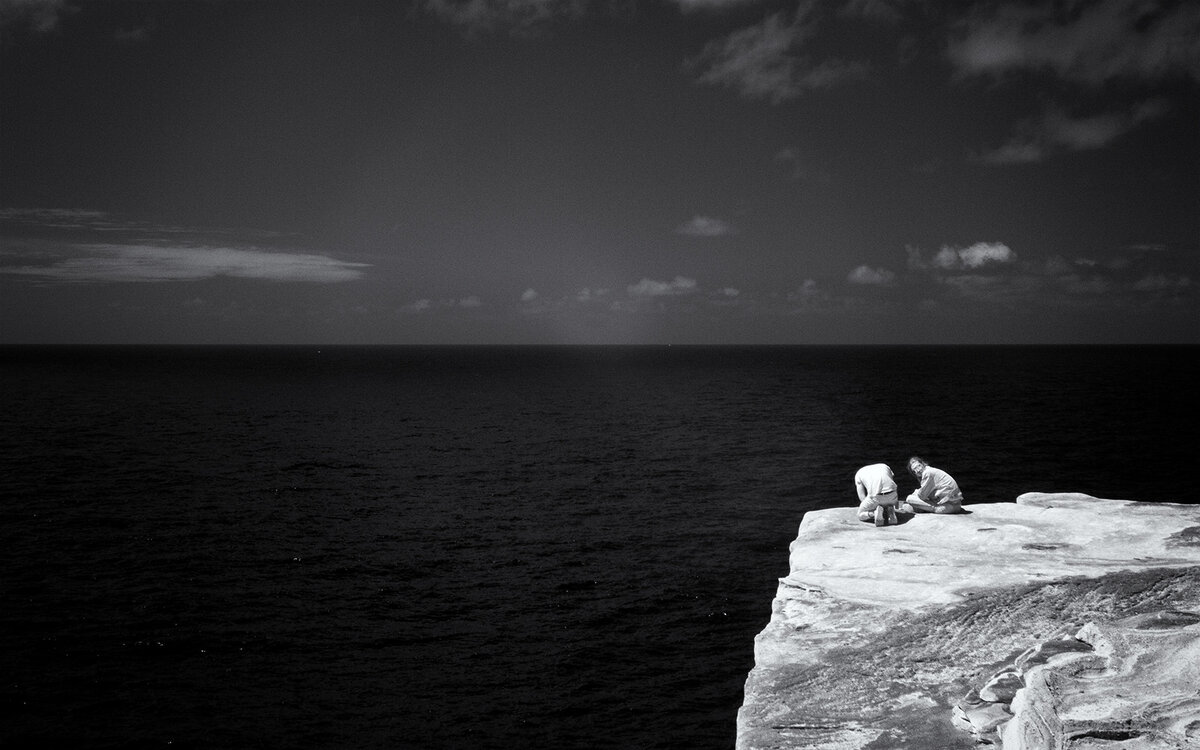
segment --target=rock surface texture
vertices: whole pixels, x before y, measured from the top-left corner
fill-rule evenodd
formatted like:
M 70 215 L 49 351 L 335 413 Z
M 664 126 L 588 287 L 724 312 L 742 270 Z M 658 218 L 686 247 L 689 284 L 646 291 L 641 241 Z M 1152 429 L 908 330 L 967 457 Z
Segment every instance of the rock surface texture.
M 780 582 L 770 622 L 755 640 L 756 665 L 748 677 L 738 721 L 737 749 L 818 748 L 829 750 L 931 750 L 983 747 L 1030 750 L 1200 750 L 1200 506 L 1105 500 L 1079 494 L 1028 493 L 1009 504 L 972 505 L 961 515 L 917 515 L 896 526 L 877 527 L 858 521 L 852 507 L 806 513 L 790 552 L 790 574 Z

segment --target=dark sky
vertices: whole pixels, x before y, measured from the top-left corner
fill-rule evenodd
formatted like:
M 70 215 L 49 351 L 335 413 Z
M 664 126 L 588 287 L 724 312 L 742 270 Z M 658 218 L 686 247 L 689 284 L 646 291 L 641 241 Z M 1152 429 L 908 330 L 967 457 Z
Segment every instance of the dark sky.
M 670 0 L 418 0 L 411 2 L 0 0 L 0 343 L 1103 343 L 1200 341 L 1200 2 L 1010 2 Z

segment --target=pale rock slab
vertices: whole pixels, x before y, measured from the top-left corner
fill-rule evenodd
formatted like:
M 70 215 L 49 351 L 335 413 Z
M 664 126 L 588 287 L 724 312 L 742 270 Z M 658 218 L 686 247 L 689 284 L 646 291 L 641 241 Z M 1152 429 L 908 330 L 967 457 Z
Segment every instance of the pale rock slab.
M 755 638 L 755 666 L 748 677 L 738 724 L 738 750 L 785 748 L 933 750 L 977 747 L 1069 750 L 1200 747 L 1200 506 L 1105 500 L 1074 493 L 1028 493 L 1012 504 L 973 505 L 962 515 L 917 515 L 901 525 L 879 528 L 856 520 L 853 507 L 807 512 L 790 550 L 790 574 L 780 581 L 769 625 Z

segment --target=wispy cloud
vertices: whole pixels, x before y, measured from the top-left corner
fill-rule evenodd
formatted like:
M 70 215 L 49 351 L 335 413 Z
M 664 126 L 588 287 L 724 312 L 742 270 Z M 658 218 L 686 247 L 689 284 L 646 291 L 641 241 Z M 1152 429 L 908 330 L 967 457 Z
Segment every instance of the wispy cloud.
M 885 286 L 890 285 L 896 280 L 896 274 L 885 268 L 873 268 L 866 265 L 862 265 L 853 269 L 847 276 L 847 281 L 854 285 L 877 286 Z
M 671 282 L 658 281 L 643 277 L 638 283 L 627 286 L 627 293 L 632 297 L 651 297 L 674 296 L 692 293 L 697 290 L 697 283 L 695 279 L 681 276 L 676 276 Z
M 1167 112 L 1167 106 L 1162 100 L 1151 100 L 1138 105 L 1130 112 L 1110 113 L 1074 118 L 1058 107 L 1050 108 L 1041 118 L 1018 123 L 1014 136 L 1004 145 L 979 157 L 981 162 L 1000 165 L 1041 162 L 1057 153 L 1082 151 L 1103 148 L 1143 123 L 1159 118 Z
M 282 282 L 310 282 L 325 283 L 351 281 L 362 277 L 366 264 L 344 262 L 322 255 L 224 247 L 169 247 L 138 245 L 85 244 L 70 246 L 69 251 L 74 257 L 52 259 L 49 263 L 0 266 L 0 273 L 61 282 L 155 282 L 188 281 L 225 277 Z
M 761 0 L 672 0 L 685 13 L 714 13 L 755 4 Z
M 5 209 L 0 209 L 0 232 L 6 240 L 0 255 L 0 274 L 35 279 L 43 282 L 110 283 L 195 281 L 223 277 L 270 281 L 331 283 L 361 279 L 367 264 L 344 261 L 322 254 L 271 245 L 296 238 L 275 232 L 157 225 L 119 219 L 105 212 L 86 209 Z
M 575 296 L 575 301 L 582 303 L 589 303 L 608 298 L 612 290 L 605 288 L 596 288 L 586 287 L 579 290 Z
M 72 208 L 0 208 L 0 225 L 64 229 L 104 229 L 112 224 L 107 213 L 100 210 Z
M 903 18 L 903 8 L 906 0 L 845 0 L 839 11 L 840 16 L 859 17 L 886 23 L 895 23 Z
M 1176 3 L 1141 0 L 1102 0 L 1098 2 L 1063 4 L 1053 3 L 987 5 L 961 24 L 948 48 L 950 59 L 961 74 L 998 76 L 1017 71 L 1047 71 L 1065 80 L 1097 87 L 1118 79 L 1158 81 L 1173 77 L 1188 77 L 1200 81 L 1200 4 L 1189 2 Z
M 1178 303 L 1188 299 L 1195 303 L 1200 294 L 1188 270 L 1190 261 L 1186 254 L 1172 251 L 1159 244 L 1138 245 L 1072 258 L 1059 255 L 1023 260 L 1006 243 L 980 242 L 966 247 L 944 246 L 927 260 L 918 248 L 908 248 L 908 267 L 914 278 L 923 276 L 934 285 L 927 289 L 934 304 L 949 303 L 955 298 L 939 294 L 936 288 L 952 291 L 954 296 L 972 303 L 1001 304 L 1011 308 L 1034 310 L 1041 308 L 1066 308 L 1100 310 Z
M 782 12 L 770 15 L 762 23 L 739 30 L 722 39 L 709 42 L 698 56 L 688 62 L 688 67 L 700 71 L 697 82 L 732 88 L 748 99 L 764 99 L 776 104 L 796 98 L 811 90 L 827 88 L 846 81 L 865 77 L 867 72 L 865 63 L 833 59 L 817 62 L 801 52 L 803 45 L 815 35 L 815 2 L 807 0 L 800 3 L 792 20 L 788 21 Z
M 1133 284 L 1133 289 L 1139 292 L 1170 292 L 1187 290 L 1194 286 L 1191 278 L 1185 275 L 1177 274 L 1154 273 L 1144 276 Z
M 147 41 L 152 34 L 155 28 L 153 24 L 145 24 L 145 25 L 121 27 L 114 31 L 113 36 L 114 40 L 123 44 L 138 44 Z
M 477 296 L 471 295 L 466 297 L 456 298 L 446 298 L 435 300 L 428 298 L 421 298 L 406 304 L 400 308 L 401 312 L 413 314 L 419 314 L 434 310 L 474 309 L 483 307 L 485 303 Z
M 577 19 L 587 11 L 589 3 L 585 0 L 422 0 L 421 7 L 439 19 L 459 27 L 469 34 L 506 31 L 520 35 L 536 33 L 555 19 Z
M 65 0 L 0 0 L 0 28 L 6 28 L 18 24 L 27 26 L 36 33 L 47 33 L 56 30 L 63 15 L 72 11 L 74 7 Z
M 676 228 L 676 233 L 683 235 L 697 237 L 713 237 L 724 236 L 736 233 L 736 228 L 725 220 L 698 215 Z

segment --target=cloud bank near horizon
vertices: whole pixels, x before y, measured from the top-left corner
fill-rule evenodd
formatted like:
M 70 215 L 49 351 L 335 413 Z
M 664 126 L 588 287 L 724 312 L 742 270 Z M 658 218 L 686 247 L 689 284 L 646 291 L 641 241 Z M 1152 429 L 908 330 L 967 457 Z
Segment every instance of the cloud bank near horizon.
M 96 245 L 71 245 L 72 257 L 53 259 L 44 264 L 0 266 L 0 274 L 30 277 L 48 282 L 93 283 L 168 282 L 196 281 L 222 277 L 278 282 L 338 283 L 361 279 L 368 264 L 341 261 L 322 255 L 225 247 L 168 247 L 141 245 Z
M 138 283 L 191 282 L 221 277 L 274 282 L 339 283 L 363 279 L 369 264 L 340 260 L 325 254 L 301 251 L 291 247 L 268 247 L 260 242 L 295 239 L 275 232 L 154 225 L 122 220 L 103 211 L 84 209 L 0 209 L 0 234 L 6 239 L 0 254 L 0 276 L 22 277 L 41 283 Z

